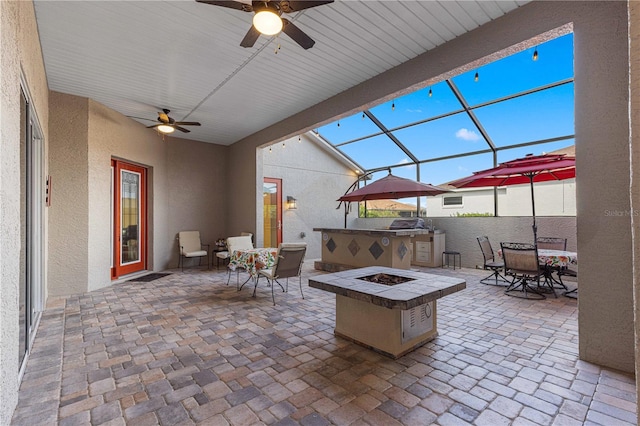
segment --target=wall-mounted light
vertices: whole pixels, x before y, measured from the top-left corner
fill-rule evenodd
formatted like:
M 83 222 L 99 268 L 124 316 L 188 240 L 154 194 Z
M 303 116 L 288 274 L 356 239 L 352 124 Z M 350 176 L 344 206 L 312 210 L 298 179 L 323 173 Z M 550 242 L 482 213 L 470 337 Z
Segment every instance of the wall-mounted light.
M 297 201 L 294 197 L 290 196 L 287 196 L 287 207 L 289 210 L 293 209 L 297 209 Z

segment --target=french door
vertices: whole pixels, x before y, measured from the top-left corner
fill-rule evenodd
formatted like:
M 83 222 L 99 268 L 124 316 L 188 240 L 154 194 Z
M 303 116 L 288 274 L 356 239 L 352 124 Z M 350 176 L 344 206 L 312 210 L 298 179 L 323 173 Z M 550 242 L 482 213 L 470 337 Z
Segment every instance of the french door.
M 277 247 L 282 241 L 282 196 L 281 191 L 282 183 L 281 179 L 269 178 L 264 178 L 263 189 L 263 199 L 264 247 Z
M 147 263 L 146 255 L 147 251 L 147 171 L 144 167 L 117 160 L 112 160 L 113 176 L 112 180 L 113 204 L 113 235 L 112 244 L 113 248 L 112 277 L 114 279 L 127 274 L 145 270 Z

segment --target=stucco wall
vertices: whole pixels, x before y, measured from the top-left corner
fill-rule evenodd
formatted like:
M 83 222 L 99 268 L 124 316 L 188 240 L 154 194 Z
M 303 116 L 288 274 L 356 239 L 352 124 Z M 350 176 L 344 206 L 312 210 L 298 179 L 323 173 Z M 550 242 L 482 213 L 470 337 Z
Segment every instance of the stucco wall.
M 86 256 L 89 247 L 88 222 L 89 191 L 88 184 L 88 149 L 86 142 L 88 135 L 88 102 L 86 98 L 73 97 L 51 92 L 50 103 L 53 108 L 50 117 L 50 147 L 49 151 L 50 171 L 53 184 L 51 205 L 49 209 L 50 236 L 49 245 L 49 295 L 53 296 L 78 293 L 87 290 L 86 278 L 89 271 Z
M 356 179 L 355 172 L 339 161 L 309 138 L 303 135 L 300 143 L 297 136 L 286 141 L 286 149 L 280 144 L 274 144 L 270 153 L 268 148 L 261 149 L 264 177 L 282 178 L 282 194 L 284 203 L 288 195 L 297 199 L 297 210 L 288 210 L 283 205 L 283 242 L 307 242 L 307 259 L 316 259 L 321 257 L 321 234 L 313 231 L 313 227 L 340 228 L 344 227 L 344 209 L 336 209 L 338 202 L 336 201 Z M 301 231 L 305 233 L 305 237 L 300 236 Z
M 465 213 L 494 213 L 493 188 L 473 188 L 444 194 L 427 198 L 427 216 L 444 217 Z M 576 189 L 575 178 L 566 181 L 542 182 L 534 184 L 535 204 L 536 214 L 540 216 L 576 216 Z M 498 216 L 523 216 L 532 214 L 530 185 L 521 185 L 498 188 Z M 464 206 L 460 207 L 443 205 L 443 198 L 452 196 L 462 196 Z
M 161 270 L 178 265 L 176 237 L 180 230 L 200 230 L 204 243 L 211 242 L 220 235 L 226 235 L 225 211 L 226 189 L 226 147 L 187 140 L 161 136 L 142 125 L 94 101 L 65 94 L 51 93 L 51 109 L 52 141 L 50 155 L 55 186 L 54 204 L 50 221 L 55 236 L 52 240 L 50 295 L 64 295 L 102 288 L 111 284 L 110 269 L 110 226 L 111 213 L 110 206 L 111 158 L 117 158 L 145 166 L 149 169 L 148 190 L 149 223 L 148 246 L 149 270 Z
M 640 210 L 640 153 L 640 2 L 629 2 L 630 58 L 630 72 L 631 136 L 631 198 L 634 215 L 631 216 L 632 224 L 634 270 L 634 304 L 635 312 L 636 384 L 638 390 L 640 381 L 640 333 L 640 305 L 639 301 L 640 287 L 640 270 L 638 262 L 640 258 L 640 217 L 636 215 Z M 640 407 L 640 393 L 637 392 L 636 404 Z M 638 423 L 640 423 L 640 413 L 638 413 Z
M 167 146 L 168 152 L 168 171 L 167 194 L 168 228 L 165 240 L 156 245 L 169 249 L 169 264 L 166 265 L 166 257 L 162 267 L 176 267 L 178 263 L 178 247 L 176 239 L 178 232 L 185 230 L 200 230 L 202 244 L 211 244 L 211 249 L 216 239 L 227 236 L 227 202 L 230 183 L 227 179 L 227 147 L 194 141 L 173 139 Z
M 32 104 L 44 135 L 45 148 L 48 140 L 48 90 L 32 2 L 12 2 L 2 1 L 0 5 L 0 87 L 0 233 L 0 335 L 0 417 L 0 424 L 9 424 L 18 399 L 18 289 L 20 265 L 16 250 L 20 245 L 20 106 L 20 82 L 21 68 L 32 100 Z M 46 243 L 46 226 L 44 238 Z

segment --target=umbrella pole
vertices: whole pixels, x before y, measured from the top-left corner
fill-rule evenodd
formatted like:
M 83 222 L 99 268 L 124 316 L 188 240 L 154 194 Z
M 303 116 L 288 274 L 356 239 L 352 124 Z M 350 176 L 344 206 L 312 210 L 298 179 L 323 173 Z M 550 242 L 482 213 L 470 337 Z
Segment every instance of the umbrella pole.
M 536 218 L 535 207 L 534 186 L 534 174 L 531 174 L 528 176 L 530 180 L 530 185 L 532 204 L 533 222 L 532 226 L 534 238 L 534 244 L 537 244 L 537 231 Z

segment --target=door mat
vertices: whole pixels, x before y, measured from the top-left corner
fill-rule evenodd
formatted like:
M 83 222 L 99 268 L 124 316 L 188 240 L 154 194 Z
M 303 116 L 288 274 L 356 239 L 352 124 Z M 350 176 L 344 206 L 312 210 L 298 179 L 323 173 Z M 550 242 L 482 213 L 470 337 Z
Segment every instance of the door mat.
M 149 282 L 163 277 L 168 275 L 172 275 L 169 273 L 153 273 L 143 276 L 129 280 L 127 281 L 130 282 Z

